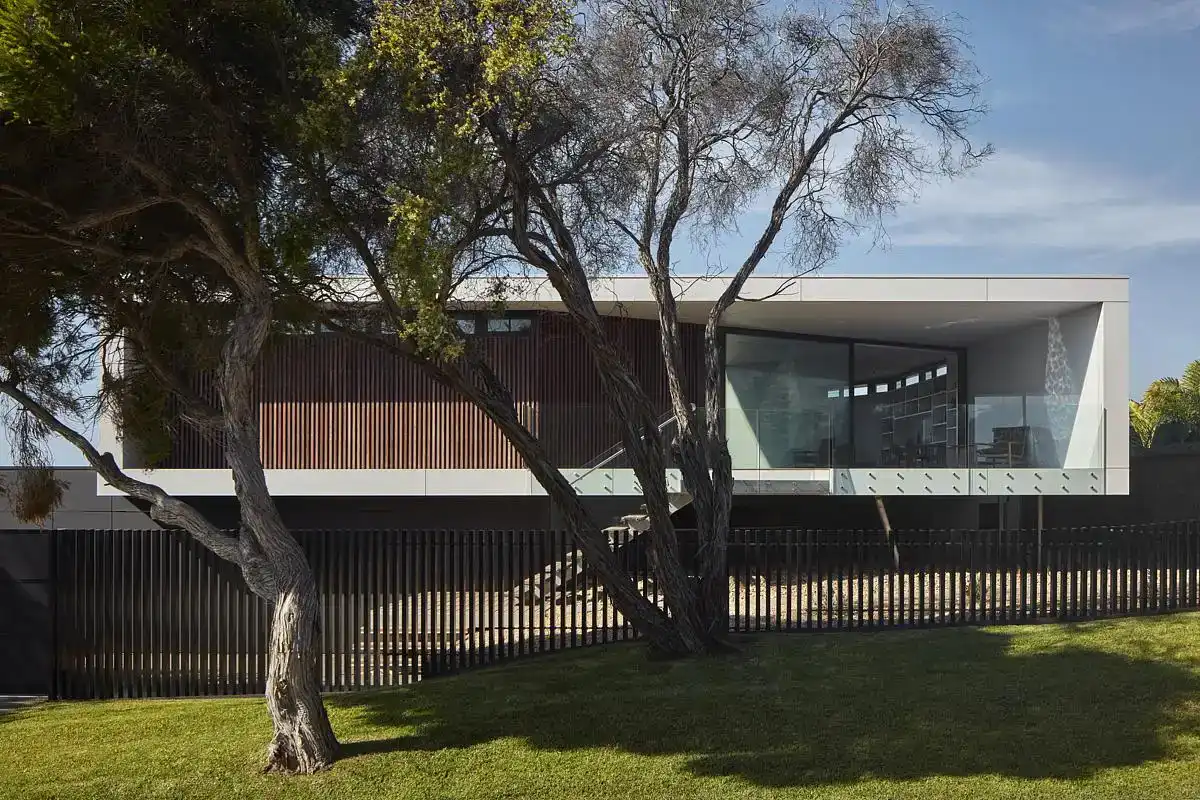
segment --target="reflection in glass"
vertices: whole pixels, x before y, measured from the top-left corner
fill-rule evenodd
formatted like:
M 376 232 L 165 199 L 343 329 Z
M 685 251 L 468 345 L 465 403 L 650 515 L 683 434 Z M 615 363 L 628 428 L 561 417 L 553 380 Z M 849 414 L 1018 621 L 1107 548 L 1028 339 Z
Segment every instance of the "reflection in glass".
M 725 341 L 726 429 L 734 469 L 821 468 L 848 463 L 850 457 L 849 416 L 850 345 L 741 334 L 728 334 Z
M 975 462 L 978 466 L 1004 466 L 1056 468 L 1066 466 L 1077 418 L 1083 428 L 1088 427 L 1088 421 L 1082 419 L 1079 395 L 1050 397 L 1044 395 L 1022 394 L 997 396 L 979 396 L 972 408 L 973 434 Z M 1091 446 L 1093 437 L 1081 435 L 1075 447 Z M 1078 460 L 1090 465 L 1094 454 L 1080 451 Z
M 1079 394 L 1067 391 L 1070 379 L 1048 371 L 1046 392 L 978 395 L 971 404 L 962 403 L 962 364 L 953 350 L 818 341 L 733 333 L 726 335 L 726 430 L 734 469 L 830 468 L 844 466 L 914 468 L 992 467 L 1039 468 L 1091 467 L 1103 463 L 1103 407 L 1081 407 Z

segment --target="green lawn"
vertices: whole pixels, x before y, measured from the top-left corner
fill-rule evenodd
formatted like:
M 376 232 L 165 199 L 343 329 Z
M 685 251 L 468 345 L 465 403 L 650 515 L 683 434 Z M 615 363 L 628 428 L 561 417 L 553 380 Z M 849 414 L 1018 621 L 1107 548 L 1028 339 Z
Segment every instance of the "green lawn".
M 879 798 L 1200 798 L 1200 614 L 1187 615 L 1075 625 L 836 635 L 767 635 L 747 640 L 739 655 L 685 662 L 650 662 L 638 646 L 620 645 L 556 655 L 429 682 L 410 690 L 335 696 L 328 701 L 346 756 L 328 773 L 302 779 L 261 776 L 256 770 L 268 729 L 262 702 L 253 699 L 55 704 L 0 717 L 0 798 L 182 797 L 195 798 L 709 798 L 778 797 Z

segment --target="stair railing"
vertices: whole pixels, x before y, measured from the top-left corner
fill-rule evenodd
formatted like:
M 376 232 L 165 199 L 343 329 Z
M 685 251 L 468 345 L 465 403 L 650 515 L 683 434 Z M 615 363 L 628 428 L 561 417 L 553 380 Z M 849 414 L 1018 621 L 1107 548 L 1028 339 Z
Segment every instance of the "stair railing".
M 575 486 L 578 482 L 583 480 L 597 470 L 603 468 L 617 459 L 626 452 L 626 446 L 618 443 L 584 465 L 585 472 L 570 482 L 570 486 Z M 661 433 L 676 421 L 673 410 L 666 413 L 657 426 L 657 431 Z M 696 408 L 696 404 L 690 404 L 690 410 L 694 412 Z M 644 436 L 638 437 L 644 439 Z

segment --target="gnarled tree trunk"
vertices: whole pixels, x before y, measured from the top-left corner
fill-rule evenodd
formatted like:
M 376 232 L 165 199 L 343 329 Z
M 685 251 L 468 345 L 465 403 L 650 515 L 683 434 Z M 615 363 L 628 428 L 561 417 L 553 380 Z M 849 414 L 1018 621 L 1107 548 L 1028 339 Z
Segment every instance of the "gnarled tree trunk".
M 612 598 L 617 609 L 656 650 L 669 655 L 686 655 L 702 649 L 692 616 L 679 617 L 669 598 L 690 595 L 690 587 L 680 583 L 687 580 L 678 559 L 677 549 L 663 558 L 661 541 L 651 531 L 647 531 L 655 570 L 673 613 L 670 617 L 639 593 L 630 575 L 621 568 L 605 536 L 593 522 L 575 490 L 548 457 L 543 447 L 519 419 L 507 388 L 478 353 L 468 351 L 466 361 L 471 371 L 470 377 L 444 367 L 435 369 L 451 384 L 474 402 L 504 434 L 520 455 L 562 516 L 568 530 Z M 667 502 L 663 483 L 662 503 Z
M 281 578 L 283 585 L 274 604 L 268 654 L 268 672 L 266 699 L 274 730 L 267 754 L 266 770 L 290 773 L 312 773 L 331 766 L 338 753 L 338 745 L 320 695 L 319 678 L 319 600 L 314 579 L 306 564 L 299 563 L 288 567 L 296 571 Z
M 272 308 L 269 289 L 249 265 L 235 262 L 228 268 L 243 297 L 223 350 L 217 384 L 225 424 L 227 460 L 232 472 L 243 525 L 249 531 L 275 573 L 276 589 L 268 654 L 267 704 L 274 730 L 264 769 L 269 772 L 310 773 L 329 767 L 337 757 L 338 745 L 319 692 L 319 598 L 314 578 L 302 548 L 284 524 L 268 488 L 260 456 L 254 376 L 270 327 Z
M 702 519 L 698 514 L 698 534 L 701 549 L 700 568 L 700 596 L 701 612 L 709 631 L 725 636 L 729 629 L 729 578 L 727 546 L 731 517 L 733 493 L 732 461 L 723 429 L 721 413 L 724 401 L 724 387 L 721 380 L 720 350 L 717 339 L 719 335 L 714 322 L 705 329 L 705 405 L 704 426 L 699 444 L 708 470 L 703 481 L 707 491 L 705 512 Z

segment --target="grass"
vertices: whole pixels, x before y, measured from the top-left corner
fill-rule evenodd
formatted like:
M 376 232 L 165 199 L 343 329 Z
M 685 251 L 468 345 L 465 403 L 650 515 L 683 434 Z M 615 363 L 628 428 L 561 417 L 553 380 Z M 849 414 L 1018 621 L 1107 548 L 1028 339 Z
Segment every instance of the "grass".
M 740 655 L 681 662 L 654 662 L 636 645 L 617 645 L 543 657 L 424 683 L 412 689 L 330 697 L 328 705 L 346 755 L 329 773 L 304 778 L 280 778 L 256 773 L 268 729 L 262 702 L 255 699 L 59 703 L 0 716 L 0 797 L 27 798 L 640 798 L 1110 798 L 1200 797 L 1200 613 L 1073 625 L 826 635 L 765 635 L 747 640 Z

